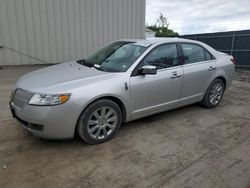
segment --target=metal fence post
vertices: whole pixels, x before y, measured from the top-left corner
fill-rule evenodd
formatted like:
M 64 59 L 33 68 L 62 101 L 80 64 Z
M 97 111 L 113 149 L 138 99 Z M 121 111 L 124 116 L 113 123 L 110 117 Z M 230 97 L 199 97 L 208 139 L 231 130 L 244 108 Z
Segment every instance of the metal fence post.
M 230 54 L 233 55 L 234 48 L 235 34 L 234 32 L 232 38 L 231 49 Z

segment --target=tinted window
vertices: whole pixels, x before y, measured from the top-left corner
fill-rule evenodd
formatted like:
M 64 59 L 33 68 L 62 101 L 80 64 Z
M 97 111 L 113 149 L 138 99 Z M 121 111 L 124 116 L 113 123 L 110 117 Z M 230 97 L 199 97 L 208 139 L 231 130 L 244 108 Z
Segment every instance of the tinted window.
M 178 65 L 178 57 L 177 48 L 176 44 L 167 44 L 156 48 L 151 51 L 148 56 L 144 59 L 143 64 L 144 65 L 152 65 L 157 67 L 157 69 L 162 69 Z
M 183 51 L 184 55 L 184 59 L 186 64 L 194 63 L 204 61 L 206 61 L 206 58 L 204 48 L 201 47 L 201 46 L 193 44 L 182 44 Z
M 205 56 L 207 61 L 210 60 L 214 59 L 213 58 L 211 54 L 206 50 L 205 51 Z

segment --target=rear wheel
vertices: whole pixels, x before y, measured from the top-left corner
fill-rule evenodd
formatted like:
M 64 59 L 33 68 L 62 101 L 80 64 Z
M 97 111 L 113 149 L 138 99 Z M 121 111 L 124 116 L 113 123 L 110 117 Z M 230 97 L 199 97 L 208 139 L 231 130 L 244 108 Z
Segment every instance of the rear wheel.
M 122 121 L 122 118 L 121 111 L 118 105 L 114 102 L 110 100 L 106 99 L 102 99 L 96 101 L 87 107 L 81 115 L 78 122 L 77 130 L 80 137 L 86 142 L 90 144 L 99 144 L 107 141 L 111 139 L 117 132 L 118 131 Z
M 217 106 L 221 101 L 224 93 L 225 87 L 225 86 L 224 82 L 220 79 L 217 79 L 213 81 L 208 88 L 204 97 L 201 103 L 204 106 L 208 108 L 213 108 Z

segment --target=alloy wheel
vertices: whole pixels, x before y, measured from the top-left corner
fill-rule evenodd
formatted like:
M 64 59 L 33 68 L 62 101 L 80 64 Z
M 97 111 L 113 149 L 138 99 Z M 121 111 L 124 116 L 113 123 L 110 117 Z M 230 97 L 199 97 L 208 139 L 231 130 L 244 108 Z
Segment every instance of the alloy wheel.
M 116 111 L 112 108 L 107 106 L 102 106 L 104 107 L 99 108 L 96 110 L 91 114 L 87 124 L 87 129 L 88 133 L 92 138 L 97 139 L 104 139 L 110 135 L 115 129 L 117 125 L 118 121 L 118 119 Z
M 224 91 L 223 85 L 219 82 L 218 82 L 214 84 L 211 89 L 209 95 L 209 102 L 213 105 L 217 105 L 220 101 L 222 99 L 223 93 L 223 89 Z

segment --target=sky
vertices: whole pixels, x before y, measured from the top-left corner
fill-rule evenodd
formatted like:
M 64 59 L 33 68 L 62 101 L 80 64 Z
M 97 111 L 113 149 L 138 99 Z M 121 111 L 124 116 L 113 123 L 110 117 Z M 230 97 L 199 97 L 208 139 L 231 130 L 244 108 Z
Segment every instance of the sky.
M 168 20 L 169 24 L 169 28 L 172 29 L 180 34 L 189 34 L 204 33 L 215 32 L 228 31 L 250 29 L 250 0 L 146 0 L 146 25 L 154 25 L 161 12 Z

